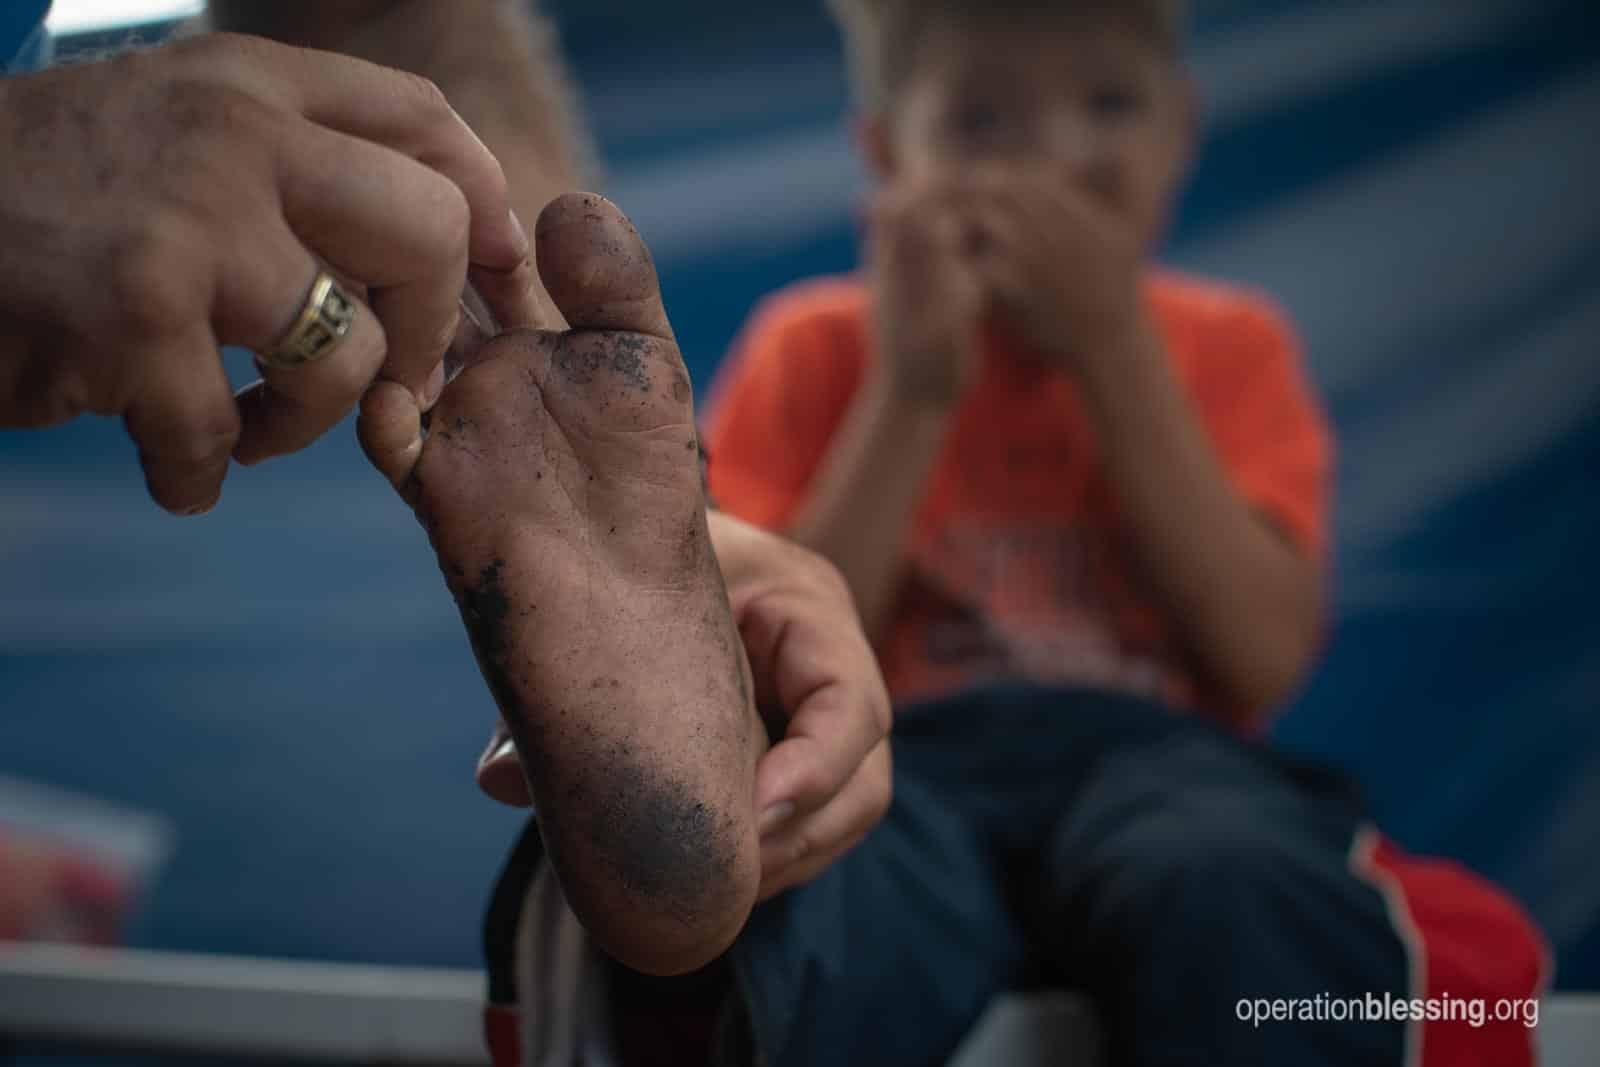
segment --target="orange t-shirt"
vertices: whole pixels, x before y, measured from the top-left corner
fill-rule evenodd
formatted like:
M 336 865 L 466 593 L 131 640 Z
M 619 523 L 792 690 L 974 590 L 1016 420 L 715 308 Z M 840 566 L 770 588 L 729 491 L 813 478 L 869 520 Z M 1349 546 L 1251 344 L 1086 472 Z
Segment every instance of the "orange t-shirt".
M 1168 627 L 1137 591 L 1092 423 L 1070 378 L 1017 357 L 991 340 L 976 382 L 958 410 L 906 537 L 907 575 L 878 654 L 892 695 L 903 703 L 998 677 L 1101 687 L 1191 704 L 1197 695 L 1169 640 Z M 1224 287 L 1158 272 L 1148 279 L 1145 294 L 1178 375 L 1238 492 L 1311 556 L 1324 553 L 1332 442 L 1307 383 L 1293 332 L 1267 300 Z M 715 387 L 707 421 L 711 490 L 721 508 L 757 524 L 782 529 L 800 508 L 872 358 L 870 295 L 862 279 L 840 278 L 805 283 L 772 297 L 754 318 Z

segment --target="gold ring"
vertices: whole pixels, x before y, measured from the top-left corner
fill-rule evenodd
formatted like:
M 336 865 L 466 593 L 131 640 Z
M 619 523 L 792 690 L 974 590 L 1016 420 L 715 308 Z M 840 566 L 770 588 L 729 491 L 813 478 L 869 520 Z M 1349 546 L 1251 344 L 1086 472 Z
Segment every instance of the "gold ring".
M 301 313 L 281 342 L 271 352 L 261 356 L 264 362 L 276 368 L 293 369 L 321 360 L 333 352 L 347 336 L 355 319 L 357 306 L 343 291 L 333 277 L 325 271 L 320 271 L 313 283 Z

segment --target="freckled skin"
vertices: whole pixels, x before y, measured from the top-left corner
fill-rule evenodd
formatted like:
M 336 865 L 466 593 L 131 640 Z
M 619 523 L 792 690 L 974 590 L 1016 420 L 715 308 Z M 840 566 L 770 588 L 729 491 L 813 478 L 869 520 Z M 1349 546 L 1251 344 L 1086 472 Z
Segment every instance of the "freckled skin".
M 635 232 L 606 201 L 573 194 L 548 207 L 537 228 L 537 256 L 553 298 L 573 327 L 569 332 L 518 331 L 490 343 L 453 382 L 432 414 L 433 427 L 417 466 L 416 503 L 460 610 L 478 662 L 521 755 L 552 863 L 575 911 L 602 947 L 636 971 L 663 974 L 695 970 L 723 951 L 749 914 L 760 873 L 752 804 L 754 765 L 767 741 L 706 525 L 700 461 L 687 374 L 657 304 L 653 266 Z

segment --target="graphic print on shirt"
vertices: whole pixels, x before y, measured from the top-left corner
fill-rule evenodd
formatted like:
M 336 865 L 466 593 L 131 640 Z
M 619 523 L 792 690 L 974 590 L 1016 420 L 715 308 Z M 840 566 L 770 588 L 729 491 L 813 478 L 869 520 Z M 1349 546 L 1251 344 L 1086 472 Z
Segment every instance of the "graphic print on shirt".
M 1109 579 L 1121 569 L 1108 565 L 1113 552 L 1105 537 L 1084 526 L 1059 526 L 953 516 L 911 545 L 902 602 L 907 613 L 883 652 L 892 691 L 908 697 L 929 696 L 982 681 L 1021 678 L 1044 684 L 1094 687 L 1154 697 L 1169 697 L 1176 686 L 1164 645 L 1152 628 L 1137 625 L 1142 614 L 1129 591 Z

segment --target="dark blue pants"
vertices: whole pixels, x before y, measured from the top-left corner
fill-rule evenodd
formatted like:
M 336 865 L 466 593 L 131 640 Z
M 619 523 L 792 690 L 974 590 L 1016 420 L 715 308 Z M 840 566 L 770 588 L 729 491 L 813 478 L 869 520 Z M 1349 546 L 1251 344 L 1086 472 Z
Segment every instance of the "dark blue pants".
M 1106 694 L 1018 686 L 980 690 L 902 712 L 895 729 L 896 795 L 890 812 L 863 844 L 815 881 L 759 907 L 730 957 L 754 1038 L 768 1067 L 942 1065 L 994 995 L 1023 987 L 1060 986 L 1090 995 L 1103 1021 L 1113 1064 L 1153 1067 L 1172 1065 L 1385 1065 L 1402 1063 L 1403 1029 L 1394 1023 L 1280 1023 L 1254 1028 L 1235 1014 L 1239 999 L 1408 994 L 1408 963 L 1379 893 L 1351 873 L 1348 858 L 1363 812 L 1342 779 L 1302 768 L 1151 703 Z

